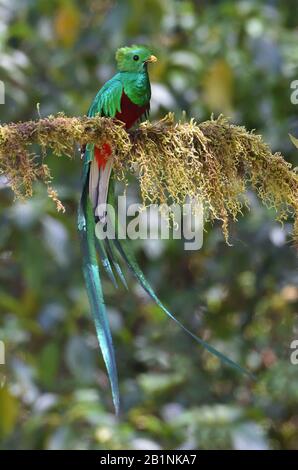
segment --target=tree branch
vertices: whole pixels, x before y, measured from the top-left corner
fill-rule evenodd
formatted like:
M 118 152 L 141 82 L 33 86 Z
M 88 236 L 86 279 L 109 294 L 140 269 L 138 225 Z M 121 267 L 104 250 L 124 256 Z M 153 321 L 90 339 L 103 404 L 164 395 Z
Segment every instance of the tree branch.
M 247 131 L 244 127 L 235 126 L 222 116 L 215 120 L 197 123 L 193 119 L 189 122 L 176 122 L 172 113 L 156 123 L 144 122 L 137 129 L 128 133 L 121 123 L 104 117 L 86 118 L 70 118 L 60 114 L 35 121 L 0 126 L 0 173 L 5 174 L 17 197 L 31 197 L 33 181 L 41 180 L 47 185 L 49 194 L 56 202 L 58 209 L 63 208 L 56 193 L 50 185 L 51 179 L 49 168 L 44 162 L 45 152 L 50 151 L 56 155 L 74 156 L 76 144 L 82 145 L 91 144 L 100 146 L 102 142 L 110 142 L 113 148 L 115 177 L 123 180 L 127 171 L 136 173 L 140 183 L 141 192 L 144 204 L 153 203 L 183 203 L 187 195 L 202 200 L 205 212 L 205 220 L 221 220 L 224 236 L 228 240 L 228 224 L 230 217 L 236 221 L 244 206 L 250 205 L 246 195 L 247 187 L 252 187 L 265 205 L 276 209 L 278 221 L 283 221 L 294 215 L 294 239 L 298 240 L 298 177 L 290 163 L 286 162 L 280 153 L 273 154 L 268 146 L 259 136 Z M 39 159 L 32 149 L 32 144 L 37 144 L 41 150 Z

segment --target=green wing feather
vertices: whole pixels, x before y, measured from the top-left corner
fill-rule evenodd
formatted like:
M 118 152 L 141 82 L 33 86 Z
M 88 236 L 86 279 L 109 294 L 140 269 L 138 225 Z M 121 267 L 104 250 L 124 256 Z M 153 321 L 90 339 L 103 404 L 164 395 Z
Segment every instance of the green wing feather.
M 114 118 L 117 112 L 121 112 L 121 99 L 123 91 L 123 85 L 120 79 L 119 74 L 117 74 L 102 87 L 97 94 L 87 114 L 89 117 L 93 117 L 98 114 L 108 117 Z

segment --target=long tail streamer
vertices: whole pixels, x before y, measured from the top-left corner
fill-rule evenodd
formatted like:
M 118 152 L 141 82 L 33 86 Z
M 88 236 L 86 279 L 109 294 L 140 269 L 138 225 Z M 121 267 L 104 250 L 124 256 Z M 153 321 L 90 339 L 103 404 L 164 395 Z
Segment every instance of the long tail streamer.
M 97 259 L 97 251 L 101 260 L 103 267 L 116 288 L 117 282 L 114 274 L 113 267 L 119 278 L 127 289 L 127 283 L 117 258 L 118 253 L 139 283 L 153 300 L 175 323 L 204 348 L 223 362 L 254 379 L 254 377 L 250 372 L 213 347 L 208 343 L 193 333 L 178 320 L 164 305 L 157 296 L 138 264 L 126 241 L 119 238 L 118 233 L 119 228 L 113 214 L 108 212 L 107 219 L 114 229 L 115 238 L 102 240 L 95 229 L 95 219 L 88 193 L 88 173 L 85 168 L 83 175 L 84 189 L 79 209 L 78 223 L 83 255 L 83 269 L 89 301 L 95 323 L 98 340 L 107 369 L 111 385 L 113 400 L 116 412 L 119 413 L 119 393 L 116 362 L 110 329 L 105 307 Z M 113 184 L 110 184 L 108 207 L 116 208 Z M 88 150 L 84 164 L 88 164 Z

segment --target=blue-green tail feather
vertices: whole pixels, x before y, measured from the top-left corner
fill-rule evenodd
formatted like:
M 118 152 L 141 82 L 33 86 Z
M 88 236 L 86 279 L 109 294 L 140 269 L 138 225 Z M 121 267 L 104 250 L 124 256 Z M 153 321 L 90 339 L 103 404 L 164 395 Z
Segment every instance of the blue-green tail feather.
M 116 237 L 115 239 L 109 242 L 114 244 L 114 245 L 129 268 L 140 284 L 149 295 L 161 309 L 189 335 L 204 348 L 217 357 L 223 362 L 254 379 L 253 374 L 220 352 L 205 341 L 197 336 L 185 327 L 164 305 L 156 295 L 152 287 L 145 277 L 136 260 L 135 257 L 127 245 L 126 240 L 121 240 L 116 236 L 120 228 L 111 213 L 109 217 L 109 222 L 114 225 L 114 230 Z M 109 194 L 109 204 L 115 208 L 116 203 L 114 195 L 114 189 L 111 183 Z
M 207 350 L 214 355 L 219 358 L 222 362 L 226 363 L 236 369 L 243 373 L 253 377 L 251 373 L 223 354 L 209 344 L 205 341 L 197 336 L 189 330 L 167 309 L 156 295 L 150 284 L 147 280 L 135 259 L 134 255 L 130 251 L 127 246 L 124 240 L 115 239 L 114 242 L 116 247 L 131 271 L 136 278 L 144 289 L 149 295 L 164 312 L 174 321 L 189 335 L 197 342 Z
M 115 288 L 119 288 L 112 268 L 108 253 L 107 254 L 106 247 L 104 242 L 105 241 L 100 238 L 96 237 L 96 244 L 97 250 L 101 260 L 102 265 L 108 276 Z
M 117 273 L 122 283 L 127 290 L 128 290 L 128 286 L 125 278 L 120 265 L 118 261 L 117 260 L 116 254 L 114 250 L 114 247 L 110 240 L 107 237 L 106 242 L 106 246 L 109 257 L 112 262 Z
M 103 296 L 97 259 L 95 240 L 95 224 L 93 212 L 87 190 L 87 184 L 85 184 L 80 204 L 78 218 L 78 226 L 81 240 L 81 244 L 83 256 L 83 270 L 89 302 L 94 320 L 99 343 L 108 373 L 111 386 L 114 405 L 117 415 L 119 412 L 119 393 L 116 363 L 113 344 Z

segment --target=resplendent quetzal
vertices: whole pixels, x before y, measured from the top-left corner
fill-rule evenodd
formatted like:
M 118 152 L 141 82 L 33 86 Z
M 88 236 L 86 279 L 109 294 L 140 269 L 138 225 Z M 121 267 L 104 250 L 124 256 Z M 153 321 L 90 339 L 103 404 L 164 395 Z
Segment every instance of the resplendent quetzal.
M 158 298 L 139 267 L 132 253 L 128 250 L 126 241 L 118 239 L 103 239 L 97 236 L 96 224 L 106 225 L 107 217 L 105 206 L 109 193 L 109 202 L 113 200 L 113 195 L 109 189 L 109 184 L 113 163 L 113 150 L 111 142 L 104 142 L 99 149 L 90 144 L 83 149 L 84 164 L 82 177 L 83 188 L 78 215 L 78 227 L 81 239 L 83 262 L 83 271 L 90 305 L 94 319 L 99 343 L 109 376 L 115 410 L 119 412 L 119 394 L 116 362 L 109 324 L 106 312 L 98 264 L 97 255 L 101 260 L 103 267 L 112 281 L 116 286 L 115 271 L 125 286 L 126 282 L 116 256 L 116 251 L 128 266 L 141 285 L 162 310 L 201 345 L 223 361 L 244 372 L 245 370 L 184 327 L 162 303 Z M 88 112 L 89 118 L 98 115 L 115 118 L 125 123 L 126 130 L 130 128 L 139 120 L 148 115 L 150 106 L 151 90 L 148 72 L 148 63 L 157 62 L 156 58 L 148 48 L 143 46 L 121 47 L 116 54 L 118 72 L 99 90 Z

